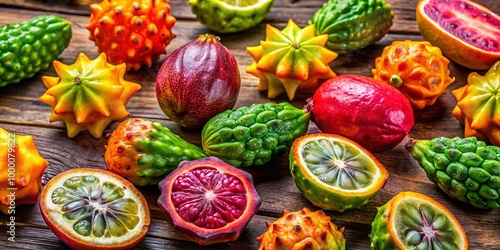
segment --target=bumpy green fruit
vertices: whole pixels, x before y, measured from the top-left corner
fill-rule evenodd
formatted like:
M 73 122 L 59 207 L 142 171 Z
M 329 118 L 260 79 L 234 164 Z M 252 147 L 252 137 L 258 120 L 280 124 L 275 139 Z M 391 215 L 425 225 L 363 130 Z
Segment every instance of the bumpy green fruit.
M 262 165 L 266 163 L 275 155 L 283 154 L 288 151 L 295 139 L 305 134 L 308 128 L 310 117 L 309 113 L 305 110 L 299 109 L 286 102 L 278 103 L 272 103 L 254 104 L 250 106 L 243 106 L 235 110 L 227 110 L 215 116 L 208 121 L 203 128 L 202 133 L 202 147 L 207 155 L 215 156 L 236 167 L 244 167 L 252 165 Z
M 500 147 L 491 145 L 487 145 L 482 141 L 478 141 L 475 137 L 459 138 L 461 137 L 450 138 L 441 137 L 430 140 L 411 140 L 407 143 L 406 147 L 424 170 L 430 180 L 438 185 L 446 194 L 463 202 L 470 204 L 475 207 L 485 209 L 500 209 Z
M 383 0 L 362 0 L 358 1 L 344 0 L 329 0 L 323 4 L 321 8 L 316 12 L 308 23 L 314 24 L 318 35 L 323 34 L 328 34 L 329 38 L 326 46 L 331 50 L 340 54 L 346 53 L 363 48 L 378 41 L 387 34 L 392 25 L 394 16 L 391 6 Z
M 181 161 L 189 160 L 193 160 L 206 157 L 202 149 L 186 141 L 158 123 L 138 118 L 135 118 L 126 120 L 119 124 L 109 137 L 104 156 L 108 170 L 118 174 L 138 186 L 151 185 L 156 185 L 168 174 L 173 170 L 176 169 Z
M 189 4 L 191 5 L 191 9 L 201 23 L 206 25 L 210 29 L 219 33 L 233 33 L 245 30 L 255 26 L 264 20 L 271 8 L 275 0 L 259 0 L 237 1 L 213 0 L 189 0 Z
M 47 68 L 63 51 L 67 47 L 72 36 L 72 30 L 70 22 L 57 16 L 49 15 L 37 16 L 32 19 L 26 21 L 5 25 L 0 28 L 0 87 L 13 83 L 17 83 L 23 79 L 32 77 L 39 71 Z

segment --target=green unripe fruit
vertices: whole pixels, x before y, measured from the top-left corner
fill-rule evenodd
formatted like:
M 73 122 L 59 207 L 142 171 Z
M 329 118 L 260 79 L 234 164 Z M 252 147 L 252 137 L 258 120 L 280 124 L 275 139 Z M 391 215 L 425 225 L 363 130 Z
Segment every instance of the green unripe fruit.
M 278 104 L 274 103 L 256 104 L 249 106 L 243 106 L 235 110 L 227 110 L 215 116 L 206 123 L 202 131 L 202 147 L 207 155 L 215 156 L 236 167 L 244 167 L 252 165 L 262 165 L 268 162 L 274 155 L 278 155 L 287 152 L 295 139 L 307 132 L 310 116 L 308 112 L 304 110 L 296 108 L 289 103 L 283 102 Z
M 489 145 L 489 146 L 473 137 L 462 138 L 458 137 L 452 138 L 439 137 L 431 140 L 412 140 L 405 146 L 424 169 L 429 179 L 436 184 L 448 195 L 465 203 L 468 203 L 475 207 L 485 209 L 500 209 L 500 147 Z
M 26 21 L 5 25 L 0 28 L 0 87 L 13 83 L 17 83 L 23 79 L 32 77 L 39 71 L 47 68 L 63 51 L 67 47 L 72 36 L 72 30 L 70 22 L 57 16 L 49 15 L 38 16 Z

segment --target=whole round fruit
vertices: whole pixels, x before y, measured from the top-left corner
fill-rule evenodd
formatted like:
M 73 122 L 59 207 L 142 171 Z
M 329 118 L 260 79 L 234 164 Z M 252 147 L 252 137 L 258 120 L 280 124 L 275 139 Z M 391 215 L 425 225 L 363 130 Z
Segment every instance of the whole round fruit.
M 184 127 L 191 128 L 200 128 L 212 117 L 226 110 L 233 108 L 238 96 L 240 87 L 240 76 L 237 61 L 228 49 L 220 43 L 220 38 L 210 34 L 201 35 L 195 40 L 180 47 L 165 60 L 158 73 L 156 81 L 156 93 L 159 105 L 165 114 L 173 121 Z
M 308 208 L 304 208 L 296 212 L 291 212 L 284 209 L 283 216 L 277 219 L 272 223 L 266 222 L 267 231 L 256 239 L 260 243 L 259 250 L 288 249 L 312 249 L 319 250 L 323 249 L 334 250 L 345 250 L 345 239 L 343 235 L 344 228 L 338 229 L 336 225 L 331 222 L 331 218 L 325 214 L 322 210 L 311 212 Z
M 40 196 L 39 206 L 43 218 L 52 232 L 62 241 L 73 249 L 131 249 L 146 235 L 150 222 L 150 214 L 146 200 L 138 190 L 129 182 L 123 178 L 106 170 L 87 168 L 75 168 L 63 172 L 52 178 L 45 186 Z
M 196 16 L 197 20 L 208 27 L 210 29 L 219 33 L 233 33 L 242 31 L 253 27 L 262 22 L 269 12 L 275 0 L 192 0 L 188 0 L 192 11 Z
M 367 203 L 383 188 L 389 175 L 384 166 L 368 151 L 350 139 L 338 135 L 319 133 L 314 133 L 300 137 L 293 143 L 290 155 L 290 168 L 293 180 L 300 191 L 314 205 L 323 209 L 341 211 L 361 207 Z
M 464 231 L 461 225 L 454 215 L 445 207 L 435 200 L 425 195 L 414 192 L 402 192 L 395 196 L 380 208 L 372 224 L 372 228 L 370 236 L 371 244 L 371 248 L 375 250 L 400 249 L 432 249 L 463 250 L 468 249 L 468 242 Z
M 158 185 L 161 192 L 158 202 L 159 207 L 166 213 L 176 229 L 187 238 L 201 245 L 207 245 L 222 242 L 235 241 L 261 206 L 261 199 L 253 185 L 253 177 L 248 173 L 234 167 L 215 157 L 208 157 L 196 160 L 181 162 L 178 168 L 172 172 L 163 180 Z
M 451 60 L 461 65 L 472 69 L 481 70 L 485 70 L 491 67 L 496 61 L 500 60 L 500 17 L 486 7 L 472 1 L 466 0 L 420 0 L 417 6 L 416 15 L 418 27 L 422 36 L 433 45 L 439 47 L 443 52 L 443 54 Z
M 440 96 L 447 92 L 447 87 L 455 80 L 450 75 L 450 71 L 448 67 L 450 61 L 442 55 L 441 51 L 438 47 L 432 46 L 428 41 L 416 41 L 407 40 L 403 41 L 395 41 L 390 45 L 385 47 L 381 56 L 375 59 L 375 68 L 372 70 L 373 78 L 387 83 L 399 89 L 408 99 L 415 109 L 422 109 L 427 106 L 432 106 Z
M 365 76 L 346 74 L 331 78 L 323 83 L 316 91 L 305 107 L 312 113 L 315 123 L 322 132 L 342 135 L 356 142 L 371 152 L 380 152 L 392 149 L 404 139 L 414 125 L 413 109 L 409 101 L 399 90 L 392 86 Z

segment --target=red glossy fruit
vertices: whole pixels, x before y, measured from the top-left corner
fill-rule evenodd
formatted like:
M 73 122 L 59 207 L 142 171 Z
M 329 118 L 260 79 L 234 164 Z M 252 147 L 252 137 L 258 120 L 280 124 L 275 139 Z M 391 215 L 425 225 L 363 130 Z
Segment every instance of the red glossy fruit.
M 322 132 L 342 135 L 356 142 L 371 152 L 381 152 L 394 148 L 404 139 L 414 125 L 414 116 L 410 102 L 399 90 L 392 86 L 365 76 L 347 74 L 331 78 L 323 83 L 316 91 L 306 107 L 312 112 L 315 123 Z
M 433 45 L 438 47 L 442 50 L 443 54 L 451 60 L 459 64 L 472 69 L 481 70 L 489 69 L 496 61 L 500 60 L 500 16 L 499 16 L 484 6 L 469 0 L 420 0 L 416 10 L 416 18 L 418 26 L 422 36 Z
M 158 184 L 162 193 L 158 199 L 158 205 L 169 217 L 178 231 L 187 238 L 201 245 L 207 245 L 222 242 L 227 242 L 236 240 L 260 207 L 261 199 L 253 185 L 253 178 L 249 173 L 234 167 L 215 157 L 209 157 L 191 161 L 184 161 L 180 163 L 178 168 L 172 172 Z
M 218 37 L 208 34 L 200 36 L 195 40 L 180 47 L 171 54 L 164 62 L 158 73 L 156 81 L 156 92 L 159 105 L 165 114 L 173 121 L 184 127 L 193 128 L 200 128 L 211 118 L 217 114 L 234 107 L 240 88 L 240 76 L 237 61 L 227 48 L 221 44 Z

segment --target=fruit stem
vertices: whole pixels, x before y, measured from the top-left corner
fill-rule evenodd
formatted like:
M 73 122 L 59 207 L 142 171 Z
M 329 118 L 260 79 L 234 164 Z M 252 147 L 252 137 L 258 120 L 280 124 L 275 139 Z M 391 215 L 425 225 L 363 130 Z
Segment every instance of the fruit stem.
M 78 77 L 76 77 L 73 82 L 75 85 L 78 85 L 82 83 L 82 79 Z
M 205 42 L 218 42 L 220 41 L 220 37 L 216 36 L 212 34 L 206 33 L 207 34 L 202 34 L 198 36 L 198 40 Z
M 411 151 L 411 149 L 413 146 L 418 140 L 419 139 L 410 138 L 405 144 L 405 146 L 404 146 L 407 151 Z
M 403 82 L 400 76 L 395 74 L 393 76 L 392 74 L 389 80 L 389 84 L 390 84 L 395 87 L 398 88 L 402 85 Z

